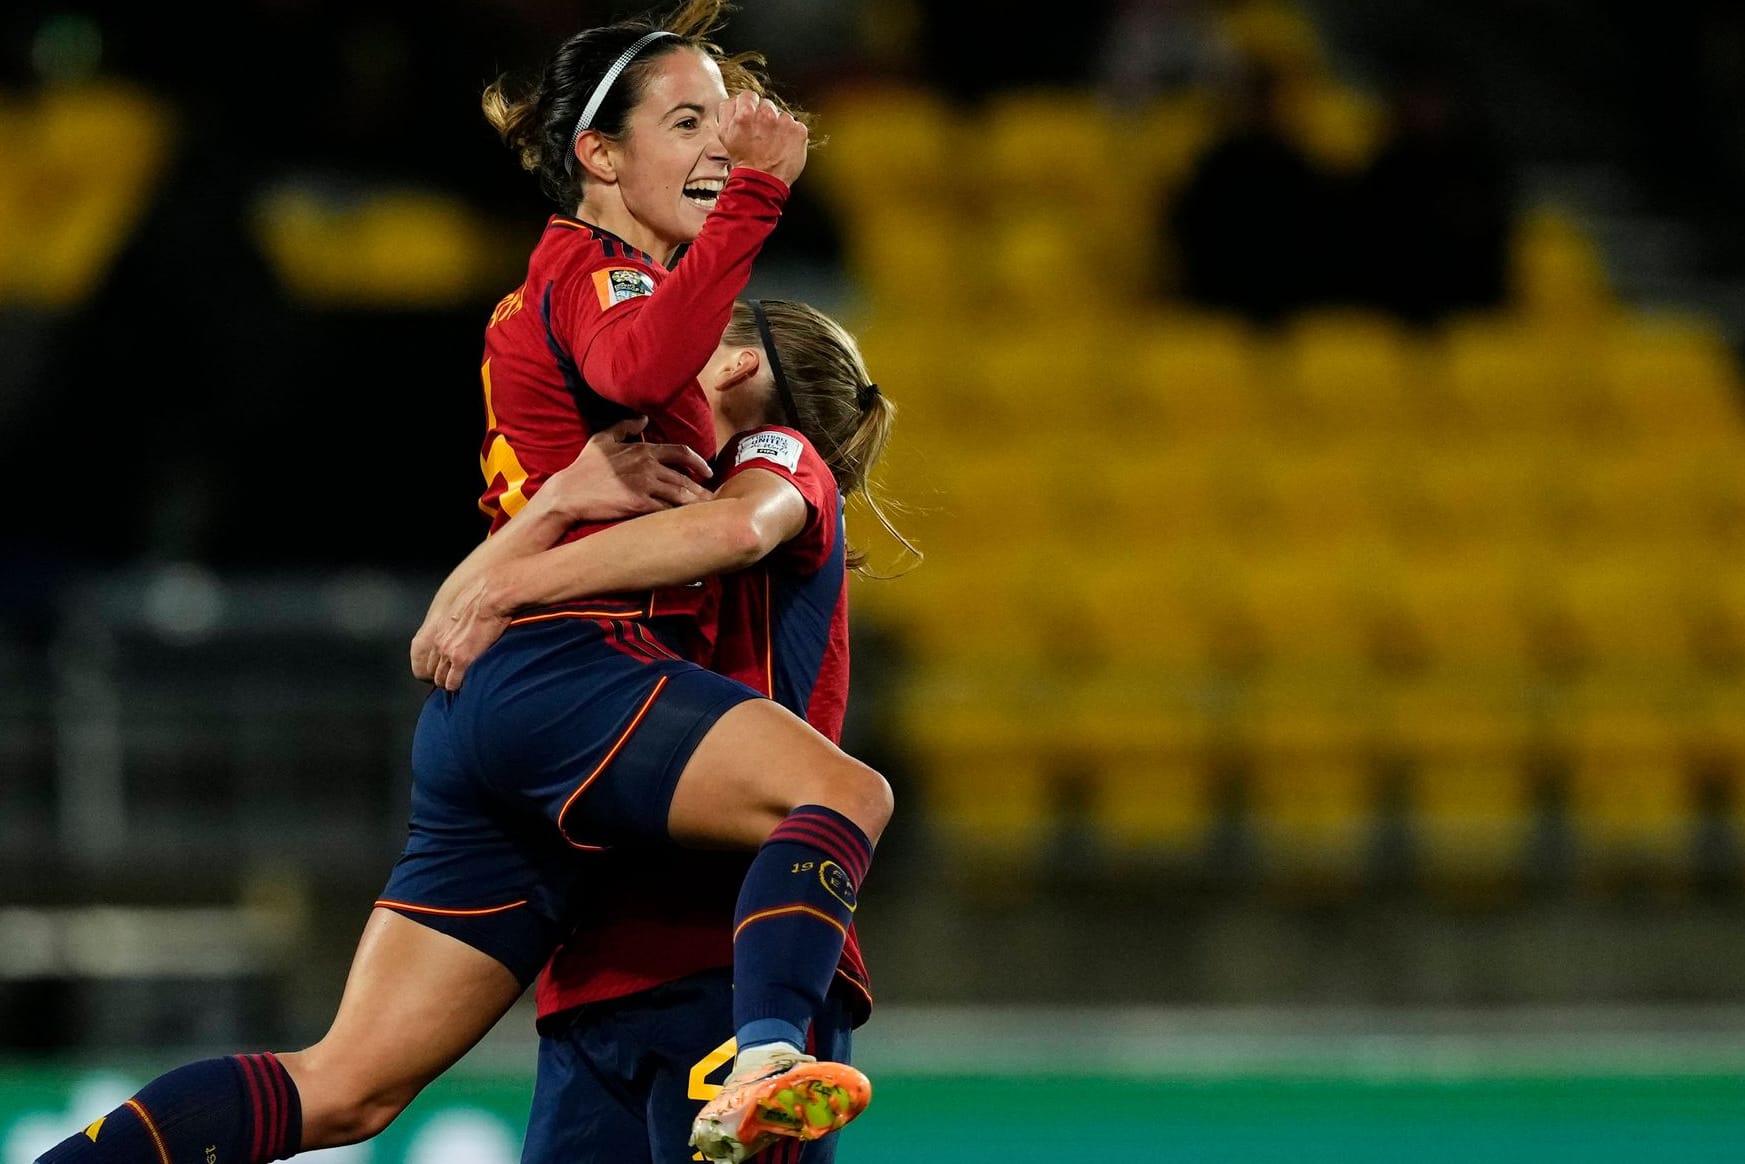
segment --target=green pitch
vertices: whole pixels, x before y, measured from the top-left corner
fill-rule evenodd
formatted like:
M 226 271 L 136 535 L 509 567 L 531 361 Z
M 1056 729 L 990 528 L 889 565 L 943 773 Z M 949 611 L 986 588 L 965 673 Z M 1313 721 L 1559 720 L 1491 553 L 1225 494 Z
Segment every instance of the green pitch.
M 1023 1162 L 1249 1164 L 1706 1164 L 1745 1160 L 1745 1075 L 1481 1077 L 1448 1080 L 1285 1077 L 1133 1078 L 880 1074 L 871 1110 L 843 1133 L 838 1164 L 1019 1164 Z M 343 1155 L 348 1164 L 461 1164 L 516 1164 L 531 1082 L 525 1074 L 459 1070 L 431 1086 L 396 1124 L 366 1149 Z M 0 1161 L 29 1160 L 52 1133 L 67 1134 L 93 1115 L 72 1109 L 144 1080 L 146 1074 L 16 1066 L 0 1069 Z

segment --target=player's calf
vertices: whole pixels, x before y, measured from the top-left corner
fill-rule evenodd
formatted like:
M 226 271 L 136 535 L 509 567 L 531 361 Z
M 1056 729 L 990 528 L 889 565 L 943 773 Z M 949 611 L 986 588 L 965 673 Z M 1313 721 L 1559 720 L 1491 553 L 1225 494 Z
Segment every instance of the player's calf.
M 262 1164 L 294 1155 L 301 1147 L 301 1109 L 297 1087 L 274 1055 L 258 1054 L 204 1060 L 179 1067 L 153 1080 L 131 1099 L 40 1156 L 36 1164 Z

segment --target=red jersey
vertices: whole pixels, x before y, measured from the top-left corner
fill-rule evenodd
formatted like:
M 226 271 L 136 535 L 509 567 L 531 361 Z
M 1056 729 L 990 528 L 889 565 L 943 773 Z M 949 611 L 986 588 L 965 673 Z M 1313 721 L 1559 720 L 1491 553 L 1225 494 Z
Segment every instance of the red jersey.
M 846 710 L 849 666 L 846 542 L 840 494 L 830 468 L 803 435 L 790 428 L 768 426 L 736 436 L 721 455 L 723 481 L 753 467 L 776 473 L 795 486 L 807 502 L 810 517 L 804 529 L 755 566 L 723 580 L 722 606 L 712 669 L 746 683 L 802 716 L 824 736 L 839 742 Z
M 834 742 L 840 742 L 848 685 L 848 644 L 846 550 L 840 492 L 828 467 L 806 439 L 794 430 L 772 426 L 736 436 L 718 458 L 717 485 L 753 467 L 775 472 L 798 488 L 808 504 L 808 519 L 802 531 L 753 568 L 723 578 L 714 669 L 778 700 Z M 541 974 L 535 991 L 541 1021 L 583 1004 L 625 996 L 708 969 L 732 965 L 732 921 L 739 888 L 750 859 L 746 855 L 675 850 L 656 862 L 648 852 L 601 854 L 594 874 L 603 886 L 625 886 L 624 891 L 587 902 L 574 932 Z M 870 987 L 855 928 L 851 923 L 837 972 L 857 998 L 856 1026 L 871 1013 Z
M 734 169 L 698 237 L 673 270 L 608 232 L 571 217 L 553 214 L 530 258 L 525 282 L 497 305 L 486 327 L 482 375 L 487 430 L 480 450 L 485 489 L 478 502 L 496 533 L 552 475 L 572 462 L 593 433 L 634 415 L 648 415 L 647 439 L 689 445 L 707 459 L 716 453 L 710 409 L 696 377 L 714 350 L 750 275 L 752 260 L 778 220 L 789 191 L 785 183 L 759 170 Z M 677 587 L 623 598 L 647 614 L 696 613 L 712 601 L 715 587 Z M 572 540 L 602 528 L 605 523 L 579 526 L 564 539 Z

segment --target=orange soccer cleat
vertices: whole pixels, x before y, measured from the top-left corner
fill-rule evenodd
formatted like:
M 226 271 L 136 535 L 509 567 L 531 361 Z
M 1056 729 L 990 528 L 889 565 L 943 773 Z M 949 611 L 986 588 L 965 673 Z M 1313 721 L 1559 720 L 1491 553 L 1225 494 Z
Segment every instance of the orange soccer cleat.
M 847 1064 L 817 1061 L 813 1056 L 787 1052 L 729 1076 L 718 1096 L 707 1103 L 695 1119 L 689 1143 L 708 1160 L 722 1164 L 739 1164 L 783 1137 L 812 1141 L 838 1130 L 864 1111 L 871 1099 L 871 1084 L 864 1074 Z

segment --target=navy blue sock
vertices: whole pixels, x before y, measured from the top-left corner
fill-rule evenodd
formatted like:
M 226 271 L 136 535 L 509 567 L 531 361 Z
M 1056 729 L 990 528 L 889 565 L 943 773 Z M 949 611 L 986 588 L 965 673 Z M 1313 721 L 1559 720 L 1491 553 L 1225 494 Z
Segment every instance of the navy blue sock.
M 812 1016 L 820 1009 L 835 972 L 855 906 L 857 891 L 871 861 L 872 845 L 860 828 L 841 814 L 818 804 L 796 807 L 762 844 L 744 878 L 735 913 L 733 1014 L 739 1050 L 781 1040 L 803 1048 Z
M 301 1114 L 298 1092 L 288 1073 L 270 1053 L 203 1060 L 179 1067 L 154 1079 L 121 1106 L 40 1156 L 36 1164 L 264 1164 L 294 1155 L 300 1146 Z

